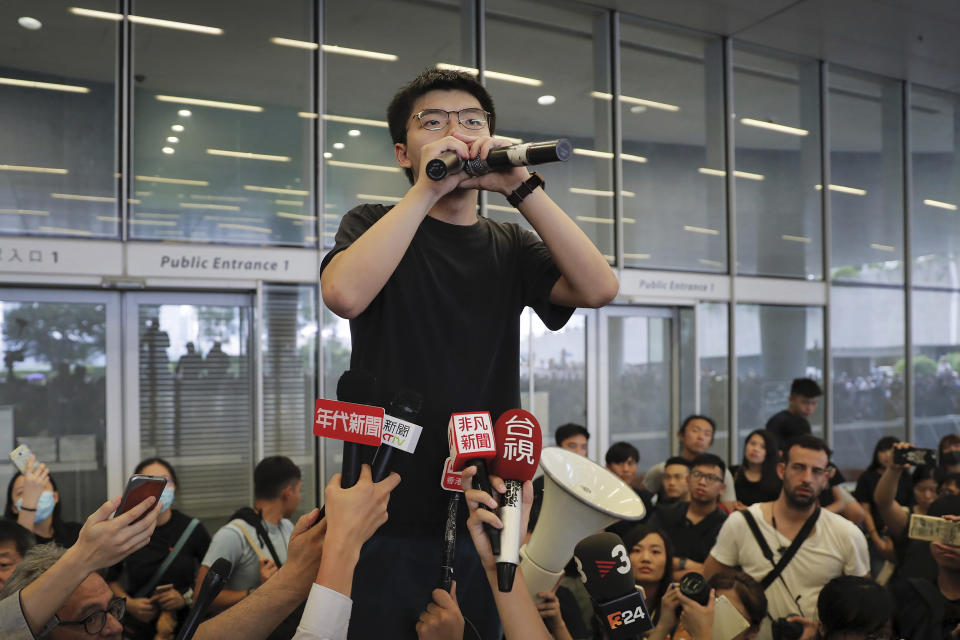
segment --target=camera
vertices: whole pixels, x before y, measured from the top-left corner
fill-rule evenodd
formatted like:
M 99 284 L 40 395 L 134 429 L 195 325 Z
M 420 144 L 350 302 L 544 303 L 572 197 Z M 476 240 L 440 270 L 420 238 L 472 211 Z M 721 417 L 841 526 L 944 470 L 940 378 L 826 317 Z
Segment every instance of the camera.
M 695 572 L 688 572 L 679 580 L 679 589 L 682 594 L 704 606 L 708 603 L 710 591 L 709 585 L 703 575 Z
M 803 635 L 803 625 L 798 622 L 788 622 L 787 617 L 799 616 L 799 614 L 791 614 L 790 616 L 784 617 L 773 621 L 771 626 L 772 636 L 774 640 L 797 640 Z
M 930 449 L 914 448 L 898 448 L 894 449 L 893 462 L 899 465 L 908 464 L 920 466 L 926 465 L 931 466 L 936 466 L 936 451 Z

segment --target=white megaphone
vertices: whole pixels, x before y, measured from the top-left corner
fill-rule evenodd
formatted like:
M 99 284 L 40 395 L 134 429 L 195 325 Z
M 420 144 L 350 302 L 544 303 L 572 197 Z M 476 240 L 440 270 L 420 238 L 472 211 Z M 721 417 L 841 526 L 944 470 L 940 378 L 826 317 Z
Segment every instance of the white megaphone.
M 613 473 L 584 457 L 559 447 L 550 447 L 542 450 L 540 463 L 545 475 L 544 497 L 539 518 L 530 541 L 520 549 L 521 568 L 531 596 L 536 600 L 536 593 L 551 591 L 563 574 L 564 568 L 573 555 L 577 542 L 619 520 L 637 521 L 645 516 L 644 504 L 634 490 Z

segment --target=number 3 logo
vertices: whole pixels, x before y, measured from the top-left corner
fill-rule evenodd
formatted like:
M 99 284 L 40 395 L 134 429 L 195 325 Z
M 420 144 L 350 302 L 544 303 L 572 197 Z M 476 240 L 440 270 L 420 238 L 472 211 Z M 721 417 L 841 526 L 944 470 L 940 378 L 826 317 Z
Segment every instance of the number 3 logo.
M 581 580 L 585 585 L 587 583 L 588 579 L 583 570 L 582 564 L 580 560 L 577 556 L 574 557 L 575 564 Z
M 616 567 L 619 574 L 628 574 L 631 570 L 631 564 L 626 550 L 623 544 L 619 544 L 612 549 L 611 554 L 612 558 L 620 560 L 620 564 Z

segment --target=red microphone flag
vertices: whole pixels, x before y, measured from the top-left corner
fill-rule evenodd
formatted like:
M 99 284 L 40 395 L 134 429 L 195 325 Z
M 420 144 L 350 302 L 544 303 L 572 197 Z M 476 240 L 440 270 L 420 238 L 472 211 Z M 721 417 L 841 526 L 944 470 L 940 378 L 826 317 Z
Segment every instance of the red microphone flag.
M 491 463 L 490 472 L 504 479 L 517 480 L 523 482 L 532 479 L 538 466 L 542 447 L 542 435 L 540 426 L 533 414 L 522 409 L 512 409 L 501 415 L 494 426 L 494 438 L 497 445 L 497 454 Z
M 453 471 L 462 471 L 470 460 L 488 460 L 496 456 L 497 452 L 492 425 L 491 417 L 489 412 L 472 412 L 468 413 L 452 413 L 448 426 L 448 441 Z
M 314 435 L 367 445 L 378 446 L 381 442 L 385 412 L 383 408 L 321 398 L 316 400 L 315 413 Z

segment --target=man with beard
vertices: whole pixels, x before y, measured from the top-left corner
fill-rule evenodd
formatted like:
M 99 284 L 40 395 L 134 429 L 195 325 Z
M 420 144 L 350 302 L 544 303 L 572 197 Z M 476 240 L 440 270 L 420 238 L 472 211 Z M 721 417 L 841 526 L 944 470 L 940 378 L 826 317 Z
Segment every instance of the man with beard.
M 838 575 L 866 576 L 870 570 L 866 539 L 857 527 L 842 517 L 819 507 L 817 498 L 829 481 L 827 469 L 831 451 L 821 439 L 811 435 L 801 435 L 787 443 L 777 470 L 783 484 L 780 496 L 773 502 L 757 503 L 727 518 L 705 564 L 704 573 L 708 578 L 719 571 L 739 567 L 764 585 L 769 605 L 770 618 L 800 621 L 802 617 L 816 619 L 817 601 L 822 586 Z M 795 554 L 774 579 L 764 580 L 793 546 Z M 765 640 L 772 638 L 769 622 L 765 622 L 758 638 Z

